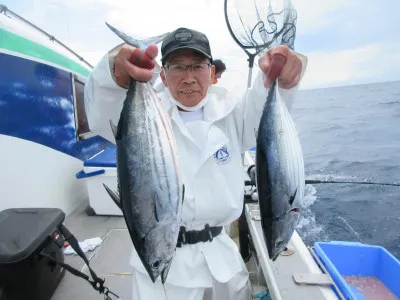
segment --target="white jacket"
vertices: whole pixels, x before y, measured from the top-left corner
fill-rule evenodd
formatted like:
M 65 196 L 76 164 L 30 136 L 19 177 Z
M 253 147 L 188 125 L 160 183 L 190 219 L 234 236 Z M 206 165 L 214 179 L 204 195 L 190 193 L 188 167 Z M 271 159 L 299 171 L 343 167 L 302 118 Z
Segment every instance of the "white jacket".
M 252 87 L 242 96 L 230 94 L 225 90 L 210 87 L 208 94 L 211 98 L 204 107 L 204 120 L 186 124 L 181 119 L 177 107 L 168 100 L 170 95 L 167 89 L 157 89 L 164 108 L 171 118 L 174 134 L 177 141 L 180 161 L 185 187 L 185 196 L 182 212 L 182 225 L 187 227 L 187 230 L 202 230 L 207 223 L 211 226 L 220 226 L 229 224 L 239 217 L 243 209 L 244 175 L 241 154 L 255 145 L 255 130 L 258 126 L 268 91 L 263 86 L 261 71 L 256 78 Z M 186 245 L 177 249 L 167 280 L 171 284 L 187 287 L 212 287 L 212 277 L 221 282 L 226 282 L 242 269 L 242 259 L 236 245 L 228 235 L 222 233 L 211 242 Z M 127 90 L 116 85 L 110 73 L 108 55 L 105 55 L 92 72 L 86 85 L 85 94 L 89 124 L 92 131 L 115 143 L 109 124 L 109 118 L 117 125 Z M 136 270 L 147 273 L 134 249 L 130 262 Z M 297 90 L 297 87 L 289 91 L 278 89 L 288 106 L 291 106 L 291 101 Z

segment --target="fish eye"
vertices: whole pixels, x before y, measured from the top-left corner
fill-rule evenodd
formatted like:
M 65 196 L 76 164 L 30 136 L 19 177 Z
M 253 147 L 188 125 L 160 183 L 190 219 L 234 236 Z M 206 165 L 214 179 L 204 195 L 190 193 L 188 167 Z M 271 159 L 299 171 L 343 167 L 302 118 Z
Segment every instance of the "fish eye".
M 283 246 L 284 249 L 284 241 L 280 240 L 278 241 L 277 241 L 275 245 L 277 249 L 278 248 L 281 248 Z
M 152 265 L 153 270 L 154 269 L 158 269 L 159 268 L 161 264 L 161 260 L 159 260 L 155 261 Z

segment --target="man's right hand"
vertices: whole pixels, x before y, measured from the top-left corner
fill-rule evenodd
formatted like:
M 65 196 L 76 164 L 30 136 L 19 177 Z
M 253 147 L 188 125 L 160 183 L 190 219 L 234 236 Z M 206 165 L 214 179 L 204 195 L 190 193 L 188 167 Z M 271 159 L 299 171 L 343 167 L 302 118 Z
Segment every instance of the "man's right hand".
M 155 59 L 158 54 L 158 47 L 155 45 L 150 45 L 144 52 L 141 50 L 129 45 L 124 44 L 120 49 L 115 59 L 114 66 L 114 75 L 118 85 L 124 88 L 129 88 L 130 83 L 132 78 L 135 80 L 144 82 L 152 80 L 153 68 L 156 63 Z M 137 59 L 133 62 L 130 61 L 131 57 L 135 50 L 143 52 L 141 58 L 142 59 Z

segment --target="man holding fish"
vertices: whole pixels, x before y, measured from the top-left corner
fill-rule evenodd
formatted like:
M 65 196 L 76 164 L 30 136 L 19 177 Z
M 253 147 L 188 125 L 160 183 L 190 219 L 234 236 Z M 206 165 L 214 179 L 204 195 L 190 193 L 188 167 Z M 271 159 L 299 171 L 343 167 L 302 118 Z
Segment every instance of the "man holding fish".
M 248 272 L 236 245 L 223 230 L 223 226 L 235 221 L 241 214 L 243 206 L 244 174 L 241 157 L 242 153 L 256 144 L 255 131 L 258 127 L 271 82 L 271 74 L 278 76 L 279 92 L 285 103 L 290 107 L 297 90 L 306 61 L 285 46 L 278 46 L 269 50 L 259 60 L 259 72 L 253 85 L 242 96 L 225 92 L 211 92 L 213 70 L 211 49 L 206 35 L 191 29 L 179 28 L 165 38 L 161 46 L 162 64 L 160 76 L 164 87 L 156 89 L 162 107 L 171 120 L 172 130 L 176 141 L 184 191 L 179 235 L 172 263 L 163 274 L 164 290 L 159 278 L 149 277 L 149 269 L 143 266 L 143 261 L 134 248 L 131 258 L 133 269 L 133 299 L 167 299 L 175 300 L 226 299 L 251 300 L 251 293 Z M 93 70 L 86 85 L 85 98 L 90 129 L 96 133 L 115 143 L 109 120 L 118 123 L 122 107 L 132 80 L 139 82 L 153 82 L 158 74 L 156 59 L 159 48 L 154 44 L 149 45 L 144 51 L 123 43 L 106 54 Z M 284 57 L 286 61 L 280 70 L 271 63 L 275 55 Z

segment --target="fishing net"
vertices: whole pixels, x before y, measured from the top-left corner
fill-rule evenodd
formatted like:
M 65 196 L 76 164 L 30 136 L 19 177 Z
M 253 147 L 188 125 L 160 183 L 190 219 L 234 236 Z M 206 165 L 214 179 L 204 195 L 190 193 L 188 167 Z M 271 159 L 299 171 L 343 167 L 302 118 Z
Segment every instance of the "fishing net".
M 266 51 L 271 48 L 278 45 L 286 45 L 293 51 L 296 32 L 297 13 L 290 0 L 224 0 L 224 8 L 226 24 L 231 35 L 234 40 L 245 52 L 249 58 L 249 69 L 248 86 L 251 86 L 251 74 L 255 56 L 261 55 Z

